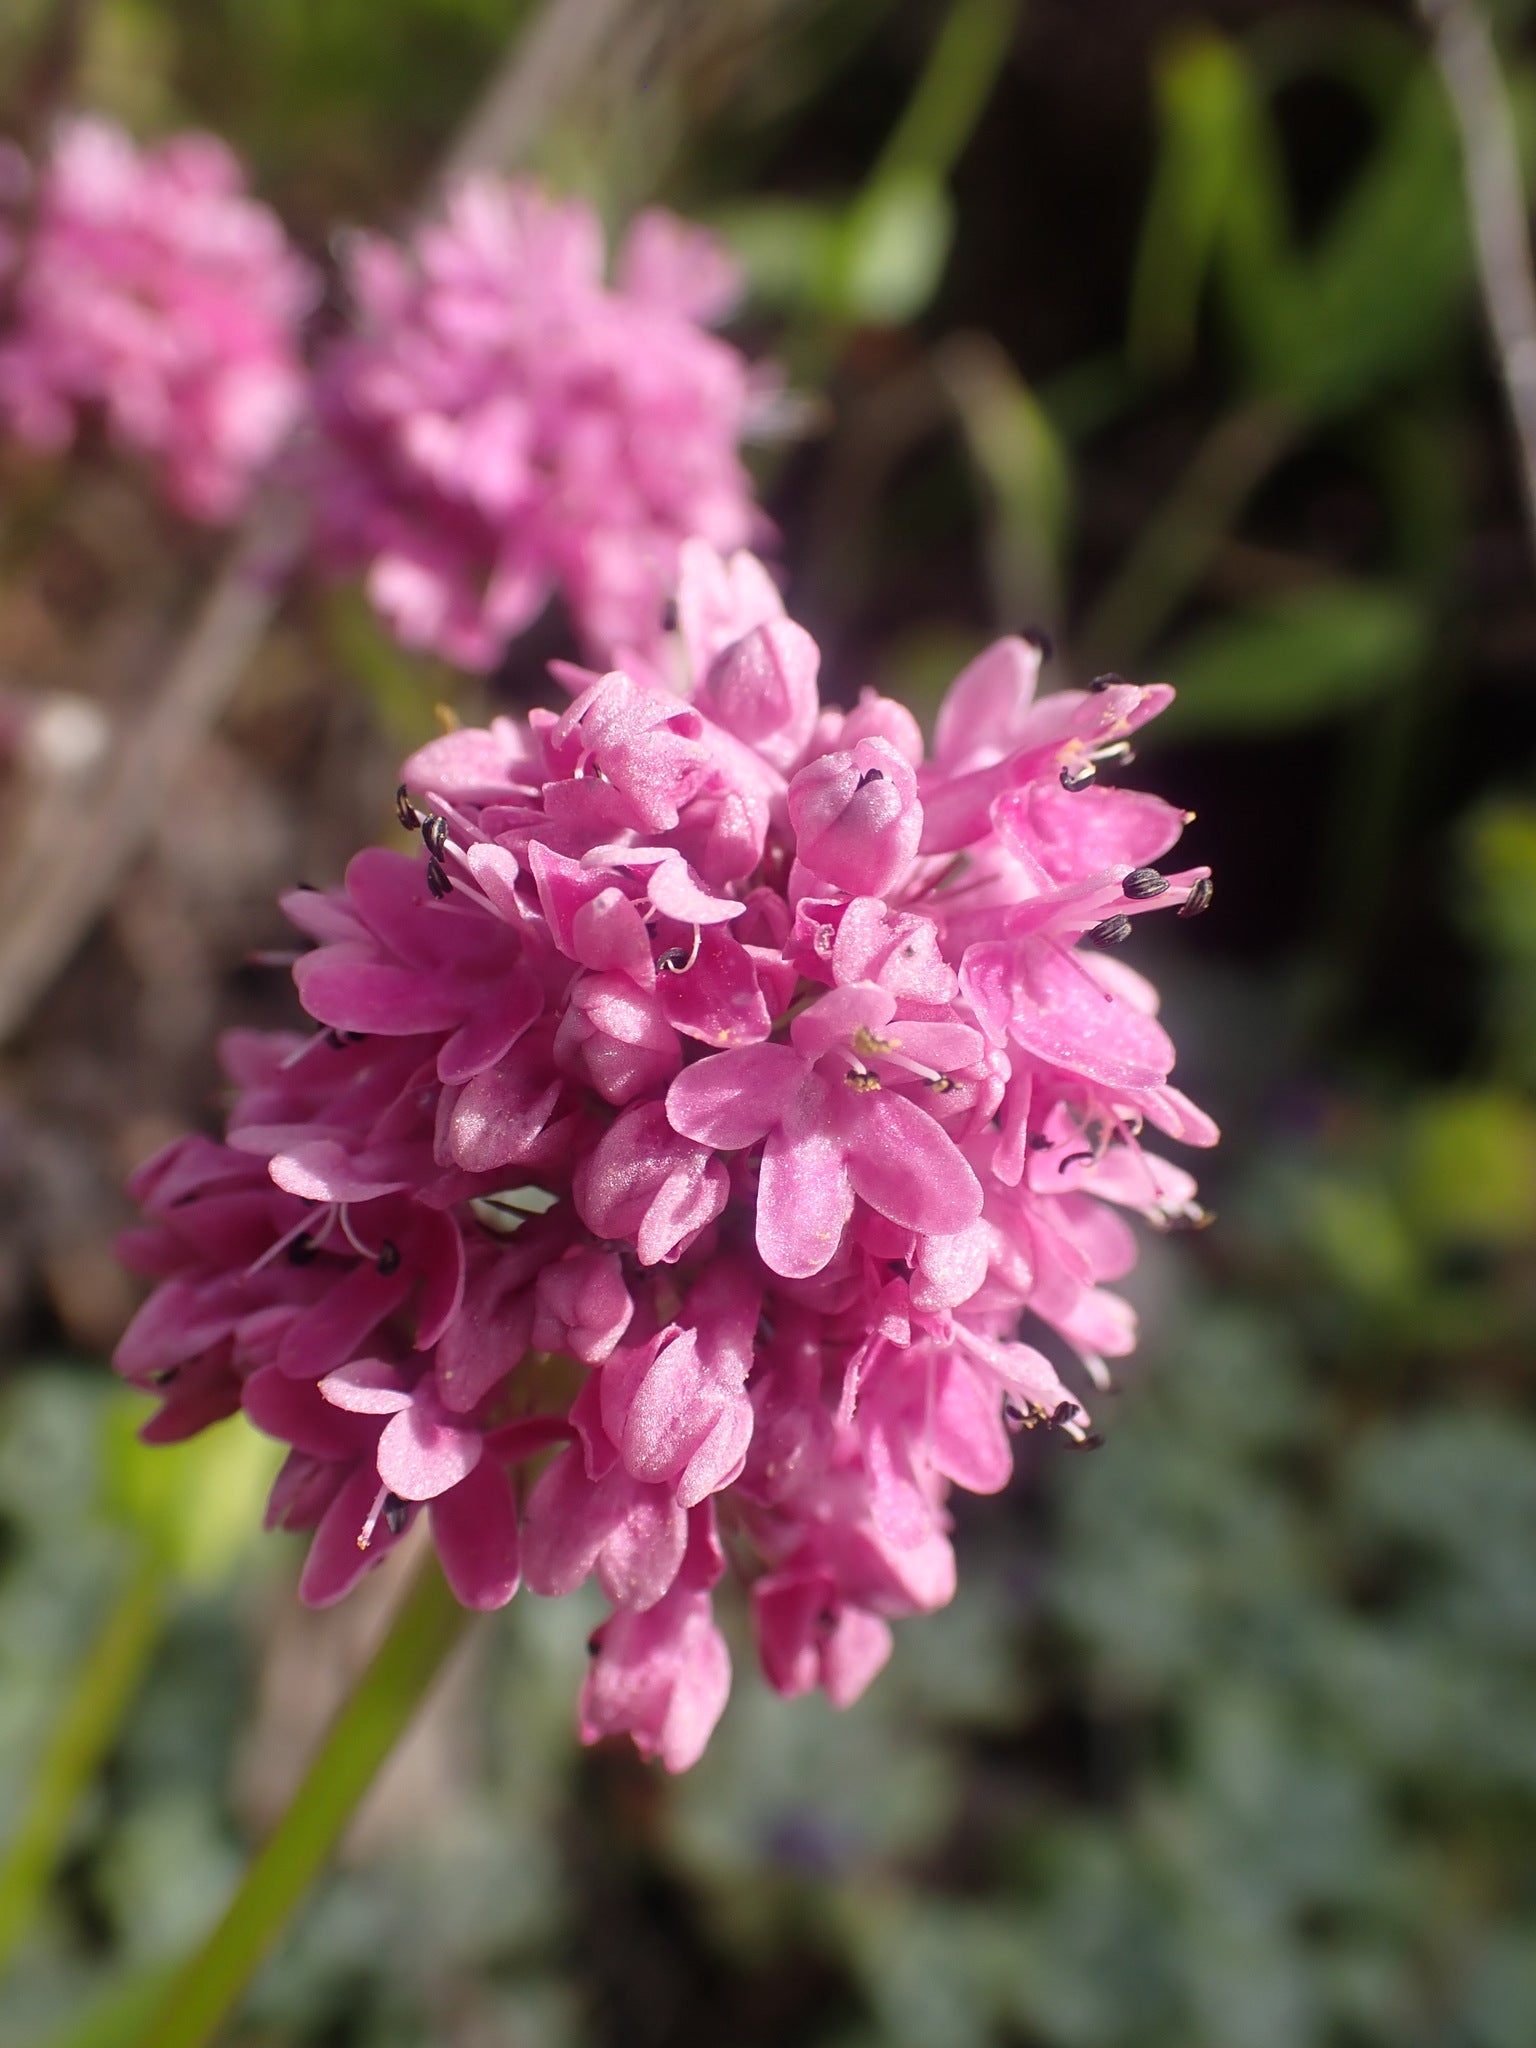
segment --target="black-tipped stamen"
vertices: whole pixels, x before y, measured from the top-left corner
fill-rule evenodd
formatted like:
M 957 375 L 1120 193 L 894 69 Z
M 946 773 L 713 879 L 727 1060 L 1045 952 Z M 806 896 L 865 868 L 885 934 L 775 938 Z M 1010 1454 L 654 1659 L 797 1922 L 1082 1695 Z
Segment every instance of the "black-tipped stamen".
M 387 1493 L 382 1506 L 382 1517 L 391 1536 L 398 1538 L 404 1531 L 408 1523 L 410 1510 L 408 1503 L 393 1493 Z
M 435 857 L 429 860 L 426 875 L 429 892 L 434 899 L 440 901 L 452 892 L 453 885 L 442 862 Z
M 1074 793 L 1088 787 L 1096 778 L 1096 768 L 1092 759 L 1083 759 L 1061 767 L 1059 778 L 1061 788 Z
M 1036 648 L 1043 662 L 1051 660 L 1054 653 L 1054 642 L 1050 633 L 1040 625 L 1031 624 L 1019 627 L 1019 637 Z
M 319 1247 L 315 1240 L 306 1232 L 301 1232 L 291 1240 L 286 1249 L 286 1256 L 289 1263 L 295 1266 L 304 1266 L 312 1262 L 318 1254 Z
M 1096 676 L 1089 681 L 1087 687 L 1090 692 L 1100 694 L 1112 688 L 1125 686 L 1126 679 L 1117 672 L 1107 672 Z
M 1206 875 L 1192 885 L 1184 902 L 1179 906 L 1176 914 L 1180 917 L 1190 917 L 1202 914 L 1210 907 L 1214 891 L 1212 878 Z
M 1166 893 L 1170 886 L 1169 880 L 1153 867 L 1139 867 L 1129 872 L 1122 881 L 1122 891 L 1128 898 L 1138 901 L 1150 900 Z
M 382 1242 L 375 1260 L 376 1269 L 382 1277 L 390 1277 L 399 1270 L 402 1260 L 402 1255 L 398 1247 L 393 1241 L 387 1239 Z
M 676 946 L 669 948 L 657 957 L 656 965 L 659 970 L 671 974 L 677 974 L 689 971 L 697 961 L 702 941 L 702 927 L 696 924 L 693 928 L 694 935 L 691 949 Z
M 409 831 L 416 830 L 422 821 L 420 815 L 410 800 L 408 786 L 403 783 L 398 788 L 396 794 L 396 809 L 397 817 L 402 828 Z
M 1122 914 L 1114 914 L 1091 927 L 1083 934 L 1087 940 L 1099 946 L 1109 947 L 1121 945 L 1132 935 L 1133 928 L 1130 919 Z
M 873 782 L 885 779 L 884 771 L 877 768 L 872 768 L 865 771 L 860 775 L 856 788 L 860 791 L 869 784 Z
M 872 1093 L 880 1090 L 881 1084 L 877 1076 L 866 1071 L 858 1071 L 850 1069 L 845 1075 L 845 1082 L 855 1093 Z
M 422 822 L 420 828 L 422 838 L 430 854 L 436 859 L 441 859 L 447 840 L 447 820 L 438 814 L 428 815 Z

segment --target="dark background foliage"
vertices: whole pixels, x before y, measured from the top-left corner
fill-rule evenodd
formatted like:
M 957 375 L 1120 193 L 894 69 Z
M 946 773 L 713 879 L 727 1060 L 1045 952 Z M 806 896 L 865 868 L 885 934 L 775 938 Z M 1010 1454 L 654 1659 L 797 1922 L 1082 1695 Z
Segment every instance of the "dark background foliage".
M 1403 7 L 1276 0 L 957 0 L 679 0 L 642 57 L 601 68 L 540 141 L 538 167 L 619 217 L 653 195 L 720 223 L 753 279 L 737 332 L 789 366 L 791 437 L 757 456 L 796 612 L 821 637 L 834 694 L 874 680 L 928 711 L 955 667 L 998 629 L 1045 625 L 1062 681 L 1112 667 L 1183 690 L 1130 775 L 1198 811 L 1188 848 L 1220 877 L 1212 915 L 1135 942 L 1165 989 L 1185 1083 L 1227 1126 L 1225 1151 L 1202 1166 L 1217 1228 L 1148 1246 L 1135 1289 L 1148 1334 L 1093 1459 L 1027 1438 L 1007 1496 L 958 1504 L 962 1591 L 951 1611 L 905 1626 L 893 1668 L 851 1714 L 767 1697 L 742 1647 L 734 1700 L 704 1764 L 679 1783 L 571 1734 L 588 1610 L 519 1599 L 413 1737 L 230 2036 L 245 2048 L 736 2048 L 1527 2048 L 1536 2035 L 1536 1437 L 1529 1392 L 1536 1305 L 1536 588 L 1507 433 L 1478 318 L 1456 140 L 1420 27 Z M 467 716 L 537 699 L 564 623 L 543 620 L 484 689 L 397 653 L 350 595 L 299 591 L 98 926 L 0 1064 L 0 1830 L 17 1817 L 106 1617 L 137 1613 L 146 1666 L 28 1930 L 0 1892 L 0 2043 L 107 2048 L 225 1892 L 380 1616 L 372 1596 L 320 1621 L 294 1612 L 287 1541 L 254 1542 L 263 1453 L 236 1433 L 186 1452 L 141 1454 L 101 1360 L 134 1302 L 110 1255 L 124 1170 L 168 1134 L 216 1117 L 215 1028 L 290 1016 L 284 980 L 247 962 L 282 939 L 273 890 L 336 875 L 353 844 L 385 832 L 394 759 L 448 698 Z M 509 0 L 31 0 L 0 17 L 11 128 L 36 135 L 60 103 L 106 104 L 146 132 L 195 121 L 228 133 L 316 257 L 340 220 L 398 223 L 521 19 Z M 140 480 L 91 450 L 63 468 L 0 456 L 0 682 L 16 692 L 71 689 L 125 723 L 147 702 L 218 549 L 151 511 Z M 1523 138 L 1536 142 L 1536 72 L 1514 8 L 1499 18 Z

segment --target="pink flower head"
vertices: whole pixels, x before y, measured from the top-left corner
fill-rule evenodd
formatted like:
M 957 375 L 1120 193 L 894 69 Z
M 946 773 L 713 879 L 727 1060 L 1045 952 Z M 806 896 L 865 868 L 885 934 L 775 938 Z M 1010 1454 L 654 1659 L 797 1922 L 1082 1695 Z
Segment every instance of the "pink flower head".
M 324 543 L 337 568 L 363 570 L 373 602 L 401 639 L 476 671 L 493 667 L 507 644 L 558 590 L 590 651 L 601 657 L 656 645 L 661 603 L 675 586 L 681 542 L 696 534 L 717 548 L 733 548 L 763 531 L 737 451 L 762 389 L 745 359 L 701 324 L 719 317 L 735 296 L 735 271 L 714 238 L 659 211 L 640 216 L 620 251 L 613 283 L 604 282 L 601 226 L 587 205 L 550 199 L 534 185 L 477 176 L 452 192 L 444 215 L 402 247 L 369 236 L 356 242 L 347 265 L 357 330 L 334 347 L 320 369 L 319 402 L 324 442 L 315 471 Z
M 731 1668 L 712 1610 L 726 1555 L 748 1566 L 760 1661 L 772 1686 L 852 1702 L 886 1661 L 894 1622 L 952 1597 L 951 1494 L 1006 1485 L 1016 1430 L 1093 1443 L 1086 1399 L 1135 1340 L 1134 1315 L 1114 1286 L 1135 1261 L 1132 1214 L 1164 1229 L 1203 1221 L 1188 1172 L 1141 1146 L 1145 1128 L 1206 1145 L 1215 1129 L 1170 1083 L 1173 1054 L 1149 983 L 1113 954 L 1144 913 L 1205 907 L 1206 869 L 1164 870 L 1183 815 L 1109 781 L 1130 732 L 1167 698 L 1123 683 L 1035 698 L 1036 650 L 1006 640 L 971 664 L 941 711 L 934 761 L 903 707 L 868 692 L 846 713 L 816 702 L 817 655 L 757 562 L 683 548 L 675 640 L 602 676 L 566 669 L 570 706 L 437 739 L 407 761 L 399 813 L 418 850 L 359 854 L 340 888 L 287 899 L 310 947 L 294 970 L 313 1036 L 236 1034 L 224 1049 L 236 1096 L 225 1141 L 185 1138 L 136 1177 L 147 1220 L 124 1250 L 158 1284 L 121 1343 L 118 1369 L 163 1398 L 151 1435 L 181 1436 L 237 1408 L 290 1447 L 269 1518 L 313 1533 L 304 1597 L 335 1599 L 423 1516 L 461 1599 L 498 1605 L 519 1583 L 560 1595 L 594 1576 L 611 1605 L 579 1705 L 586 1739 L 622 1731 L 674 1770 L 696 1758 L 724 1704 Z M 528 212 L 555 290 L 596 265 L 574 217 Z M 682 254 L 647 248 L 647 291 L 680 291 Z M 496 247 L 505 222 L 495 207 L 477 220 Z
M 316 295 L 311 272 L 292 250 L 275 215 L 247 195 L 240 164 L 214 137 L 188 133 L 139 151 L 123 131 L 97 117 L 63 122 L 37 181 L 34 223 L 16 262 L 13 326 L 0 344 L 0 414 L 21 439 L 41 449 L 66 445 L 83 410 L 100 412 L 114 441 L 155 467 L 166 495 L 183 513 L 216 524 L 232 520 L 299 417 L 306 389 L 298 349 L 299 328 Z

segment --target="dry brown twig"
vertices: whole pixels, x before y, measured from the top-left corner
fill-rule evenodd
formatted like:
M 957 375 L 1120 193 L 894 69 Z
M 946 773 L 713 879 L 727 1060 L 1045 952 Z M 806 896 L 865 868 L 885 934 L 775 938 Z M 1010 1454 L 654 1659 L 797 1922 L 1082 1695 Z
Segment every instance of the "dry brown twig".
M 275 489 L 263 495 L 246 521 L 153 701 L 141 713 L 98 784 L 83 792 L 77 783 L 36 792 L 25 833 L 14 843 L 0 889 L 0 1043 L 16 1033 L 112 899 L 125 870 L 146 843 L 190 760 L 222 716 L 281 603 L 305 544 L 303 509 Z M 469 171 L 507 166 L 525 156 L 541 132 L 588 83 L 619 26 L 671 0 L 545 0 L 448 151 L 431 187 L 432 194 Z
M 1529 536 L 1536 553 L 1536 286 L 1517 138 L 1508 92 L 1488 19 L 1478 0 L 1420 0 L 1420 11 L 1432 33 L 1435 56 L 1459 131 L 1482 300 L 1515 437 Z

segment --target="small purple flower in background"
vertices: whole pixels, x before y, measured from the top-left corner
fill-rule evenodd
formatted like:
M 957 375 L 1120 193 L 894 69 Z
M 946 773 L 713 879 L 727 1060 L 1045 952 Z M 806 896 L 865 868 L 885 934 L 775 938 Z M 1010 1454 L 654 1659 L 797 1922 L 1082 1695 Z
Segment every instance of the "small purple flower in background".
M 318 290 L 311 272 L 291 248 L 275 215 L 247 195 L 241 167 L 226 146 L 209 135 L 187 134 L 139 150 L 122 130 L 94 116 L 63 122 L 37 178 L 30 229 L 16 237 L 0 229 L 0 255 L 15 265 L 6 287 L 12 313 L 0 349 L 0 416 L 23 442 L 46 450 L 68 444 L 84 411 L 99 411 L 115 444 L 151 463 L 168 498 L 187 515 L 215 524 L 233 520 L 307 404 L 307 377 L 299 356 L 299 328 Z M 0 203 L 21 210 L 19 158 L 11 151 L 0 162 Z
M 269 1519 L 315 1532 L 304 1596 L 336 1599 L 425 1513 L 454 1590 L 471 1606 L 598 1581 L 611 1605 L 580 1700 L 586 1739 L 622 1730 L 675 1770 L 698 1757 L 726 1700 L 730 1662 L 711 1602 L 727 1561 L 747 1575 L 762 1667 L 777 1690 L 854 1701 L 888 1657 L 892 1620 L 943 1605 L 955 1589 L 947 1494 L 1002 1488 L 1021 1426 L 1091 1440 L 1082 1392 L 1134 1345 L 1134 1314 L 1110 1286 L 1136 1259 L 1125 1210 L 1162 1227 L 1201 1220 L 1188 1174 L 1140 1146 L 1146 1127 L 1204 1146 L 1216 1130 L 1168 1081 L 1174 1057 L 1148 982 L 1108 952 L 1146 911 L 1204 907 L 1208 871 L 1162 872 L 1184 814 L 1099 780 L 1171 693 L 1117 680 L 1036 698 L 1038 650 L 1010 639 L 983 653 L 950 689 L 930 762 L 911 714 L 870 691 L 847 713 L 818 705 L 817 654 L 754 559 L 683 545 L 676 629 L 604 676 L 562 666 L 571 705 L 439 738 L 407 762 L 399 812 L 421 848 L 360 853 L 338 891 L 292 895 L 288 912 L 314 944 L 295 970 L 313 1036 L 234 1034 L 224 1053 L 236 1094 L 226 1142 L 185 1138 L 136 1177 L 149 1220 L 124 1253 L 159 1284 L 121 1343 L 118 1370 L 164 1398 L 149 1434 L 176 1438 L 238 1409 L 290 1447 Z M 598 293 L 591 223 L 522 195 L 481 192 L 423 250 L 434 274 L 469 278 L 454 324 L 473 340 L 481 268 L 540 236 L 543 297 Z M 651 225 L 628 259 L 671 309 L 696 273 L 697 255 Z M 421 310 L 416 274 L 389 256 L 374 289 Z M 1071 1385 L 1019 1331 L 1026 1313 L 1075 1367 Z M 361 354 L 387 388 L 391 353 Z
M 442 219 L 419 230 L 406 247 L 372 235 L 357 238 L 345 259 L 355 327 L 321 362 L 316 389 L 323 438 L 312 468 L 324 550 L 337 568 L 364 570 L 371 600 L 401 640 L 475 671 L 493 668 L 509 642 L 558 590 L 594 658 L 655 647 L 662 602 L 676 586 L 679 544 L 693 534 L 726 551 L 767 533 L 736 451 L 767 390 L 739 352 L 705 330 L 736 295 L 735 267 L 709 234 L 657 210 L 640 216 L 619 251 L 613 283 L 605 283 L 602 227 L 587 205 L 551 199 L 533 185 L 479 177 L 457 187 Z

